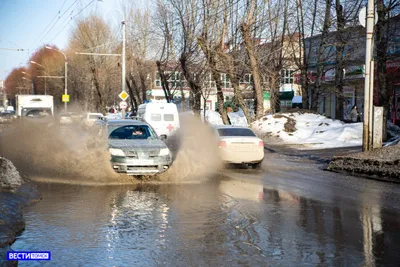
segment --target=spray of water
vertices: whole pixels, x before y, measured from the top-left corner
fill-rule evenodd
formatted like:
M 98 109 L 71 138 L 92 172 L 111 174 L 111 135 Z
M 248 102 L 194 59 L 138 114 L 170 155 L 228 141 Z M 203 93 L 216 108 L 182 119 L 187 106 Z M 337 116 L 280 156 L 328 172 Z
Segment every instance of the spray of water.
M 218 150 L 216 138 L 211 129 L 208 125 L 202 123 L 200 119 L 190 114 L 186 114 L 180 116 L 181 126 L 181 131 L 178 137 L 172 138 L 168 144 L 176 154 L 173 164 L 169 170 L 158 177 L 163 181 L 176 183 L 195 182 L 203 182 L 209 180 L 221 168 L 222 164 L 218 154 Z
M 27 119 L 18 121 L 4 130 L 0 138 L 0 151 L 1 155 L 11 160 L 20 172 L 28 176 L 32 176 L 61 178 L 69 180 L 86 180 L 102 182 L 114 182 L 118 180 L 118 176 L 112 169 L 109 162 L 110 156 L 107 150 L 107 142 L 96 135 L 82 129 L 80 124 L 71 124 L 62 126 L 54 124 L 50 127 L 48 123 L 43 123 L 39 120 L 31 119 Z
M 4 129 L 0 137 L 0 155 L 10 159 L 21 173 L 39 181 L 81 184 L 120 184 L 139 182 L 133 177 L 116 174 L 111 167 L 107 140 L 98 136 L 96 132 L 91 132 L 83 129 L 81 124 L 71 124 L 65 125 L 44 123 L 39 120 L 27 120 L 18 121 Z M 201 120 L 190 114 L 181 116 L 181 131 L 179 135 L 168 140 L 168 144 L 174 152 L 174 162 L 168 171 L 160 175 L 143 178 L 138 180 L 149 182 L 157 181 L 163 183 L 184 183 L 203 182 L 208 180 L 221 168 L 221 162 L 218 156 L 217 143 L 210 127 L 202 123 Z

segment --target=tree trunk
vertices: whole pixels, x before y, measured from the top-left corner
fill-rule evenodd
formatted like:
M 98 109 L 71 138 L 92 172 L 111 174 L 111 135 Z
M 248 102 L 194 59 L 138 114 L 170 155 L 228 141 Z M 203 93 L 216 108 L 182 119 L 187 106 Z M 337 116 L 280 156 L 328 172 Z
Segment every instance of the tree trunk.
M 317 111 L 318 107 L 318 98 L 321 92 L 321 81 L 324 69 L 323 63 L 324 59 L 323 57 L 326 46 L 327 37 L 329 29 L 331 18 L 331 10 L 332 0 L 326 0 L 325 12 L 323 28 L 321 36 L 319 49 L 318 51 L 316 80 L 314 85 L 314 89 L 310 96 L 311 98 L 310 104 L 311 108 L 311 110 Z
M 165 74 L 161 67 L 161 63 L 160 61 L 156 61 L 156 63 L 159 75 L 160 75 L 162 90 L 163 88 L 164 95 L 167 102 L 168 103 L 170 103 L 171 99 L 171 92 L 169 87 L 169 83 L 168 82 Z
M 264 114 L 264 102 L 263 91 L 261 86 L 261 82 L 259 66 L 257 57 L 255 49 L 250 33 L 250 25 L 246 23 L 241 25 L 241 30 L 243 37 L 246 50 L 248 58 L 249 58 L 250 62 L 251 73 L 253 78 L 253 83 L 257 105 L 256 106 L 256 119 L 261 119 Z
M 138 108 L 138 103 L 135 96 L 134 95 L 132 87 L 127 78 L 126 80 L 126 84 L 128 88 L 128 90 L 130 97 L 131 106 L 135 108 L 136 111 Z
M 185 93 L 181 85 L 180 89 L 181 95 L 181 105 L 182 111 L 186 111 L 186 98 Z
M 217 94 L 218 110 L 218 111 L 221 115 L 222 120 L 224 124 L 228 125 L 229 123 L 227 112 L 224 107 L 224 98 L 222 90 L 221 75 L 220 77 L 221 73 L 217 71 L 216 60 L 216 56 L 212 49 L 209 49 L 206 44 L 206 41 L 200 38 L 199 38 L 198 42 L 200 47 L 203 51 L 207 59 L 208 64 L 211 69 L 211 74 L 216 83 Z
M 343 53 L 345 44 L 343 35 L 345 28 L 345 18 L 343 12 L 343 8 L 340 3 L 340 0 L 334 0 L 336 1 L 335 5 L 337 21 L 336 45 L 336 57 L 335 76 L 336 98 L 337 98 L 335 110 L 336 115 L 336 119 L 343 120 L 344 114 L 344 109 L 343 102 L 344 104 L 343 85 L 344 72 Z
M 183 74 L 185 77 L 194 96 L 193 103 L 194 101 L 193 106 L 192 108 L 195 114 L 200 115 L 201 105 L 201 89 L 200 85 L 196 82 L 191 74 L 188 69 L 186 55 L 182 52 L 180 59 L 180 63 Z
M 89 69 L 91 69 L 93 82 L 95 88 L 99 99 L 98 103 L 97 101 L 96 109 L 102 112 L 106 112 L 106 108 L 103 102 L 102 92 L 101 91 L 100 84 L 97 78 L 97 72 L 95 67 L 93 66 Z

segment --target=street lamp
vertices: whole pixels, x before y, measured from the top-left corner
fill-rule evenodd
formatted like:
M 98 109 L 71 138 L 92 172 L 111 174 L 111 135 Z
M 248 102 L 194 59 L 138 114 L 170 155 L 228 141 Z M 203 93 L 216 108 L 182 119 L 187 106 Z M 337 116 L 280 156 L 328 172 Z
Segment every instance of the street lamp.
M 26 77 L 22 77 L 22 79 L 26 80 L 31 82 L 32 94 L 34 94 L 34 88 L 33 81 L 30 79 Z M 23 71 L 22 72 L 23 74 L 29 76 L 31 76 L 29 74 Z
M 68 67 L 67 59 L 66 55 L 61 51 L 56 49 L 49 46 L 45 46 L 46 50 L 47 49 L 56 51 L 60 53 L 64 56 L 65 60 L 65 78 L 64 76 L 65 82 L 65 86 L 64 95 L 68 95 L 67 82 L 67 65 Z M 64 107 L 66 113 L 67 111 L 67 101 L 64 101 Z
M 44 66 L 43 65 L 31 60 L 30 63 L 37 65 L 43 68 L 46 76 L 47 76 L 46 70 Z M 47 79 L 45 76 L 45 95 L 47 95 Z

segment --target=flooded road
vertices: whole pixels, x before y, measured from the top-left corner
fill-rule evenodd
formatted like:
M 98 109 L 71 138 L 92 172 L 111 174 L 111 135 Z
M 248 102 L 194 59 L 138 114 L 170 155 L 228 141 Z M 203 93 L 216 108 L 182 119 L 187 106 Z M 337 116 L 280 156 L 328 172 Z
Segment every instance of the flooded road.
M 300 266 L 397 266 L 400 261 L 400 185 L 346 176 L 323 171 L 321 165 L 303 158 L 267 153 L 262 171 L 231 169 L 205 183 L 197 184 L 147 184 L 116 186 L 92 186 L 37 183 L 44 199 L 25 209 L 26 229 L 12 246 L 15 251 L 43 250 L 52 252 L 52 262 L 19 262 L 20 266 L 95 266 Z

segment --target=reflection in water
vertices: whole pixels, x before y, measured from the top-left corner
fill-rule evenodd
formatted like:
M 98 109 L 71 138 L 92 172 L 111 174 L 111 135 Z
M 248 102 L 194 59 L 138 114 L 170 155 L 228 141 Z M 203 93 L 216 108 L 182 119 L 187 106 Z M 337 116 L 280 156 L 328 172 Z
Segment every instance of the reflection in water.
M 97 187 L 39 184 L 44 200 L 26 209 L 27 229 L 12 247 L 15 250 L 52 250 L 52 262 L 47 265 L 92 266 L 153 266 L 164 265 L 177 266 L 198 265 L 205 266 L 270 265 L 274 266 L 323 265 L 353 265 L 362 266 L 383 265 L 400 262 L 398 254 L 400 242 L 398 214 L 380 209 L 378 205 L 355 206 L 338 197 L 327 203 L 295 195 L 290 192 L 268 188 L 256 182 L 248 183 L 236 180 L 223 179 L 212 183 L 193 185 L 144 185 L 109 187 Z M 30 266 L 43 264 L 29 262 Z M 29 264 L 21 262 L 21 266 Z

